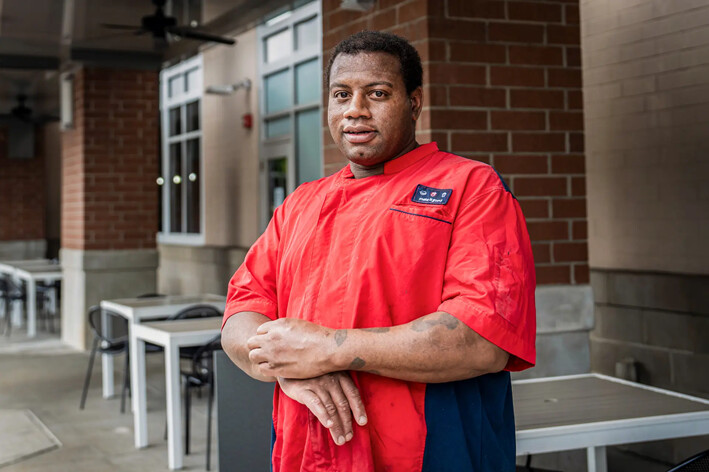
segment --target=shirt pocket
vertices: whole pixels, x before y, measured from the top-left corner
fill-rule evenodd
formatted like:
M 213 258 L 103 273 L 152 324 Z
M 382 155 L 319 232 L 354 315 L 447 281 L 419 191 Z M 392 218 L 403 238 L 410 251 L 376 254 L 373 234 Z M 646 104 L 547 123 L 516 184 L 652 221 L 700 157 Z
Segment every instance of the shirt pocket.
M 402 218 L 408 219 L 410 222 L 425 224 L 419 219 L 424 219 L 441 223 L 451 227 L 453 223 L 453 218 L 448 212 L 445 207 L 410 203 L 408 204 L 394 204 L 390 206 L 388 211 L 397 213 Z

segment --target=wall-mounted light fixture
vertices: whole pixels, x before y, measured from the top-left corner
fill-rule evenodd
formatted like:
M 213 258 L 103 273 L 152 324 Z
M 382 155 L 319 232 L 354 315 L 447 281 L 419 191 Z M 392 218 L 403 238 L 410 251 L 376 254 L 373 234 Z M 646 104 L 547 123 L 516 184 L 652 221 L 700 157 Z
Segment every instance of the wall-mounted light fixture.
M 340 5 L 340 9 L 352 11 L 365 12 L 371 10 L 374 6 L 377 0 L 342 0 Z
M 233 84 L 223 85 L 218 85 L 208 86 L 205 91 L 205 92 L 209 94 L 224 95 L 229 95 L 233 93 L 238 89 L 243 88 L 249 91 L 251 87 L 251 80 L 247 78 L 239 82 Z

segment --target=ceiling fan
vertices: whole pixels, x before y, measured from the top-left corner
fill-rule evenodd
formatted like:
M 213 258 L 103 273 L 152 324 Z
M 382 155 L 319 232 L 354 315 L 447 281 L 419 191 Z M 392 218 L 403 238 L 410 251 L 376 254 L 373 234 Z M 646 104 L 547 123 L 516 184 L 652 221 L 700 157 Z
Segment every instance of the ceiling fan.
M 0 114 L 0 119 L 7 121 L 9 120 L 17 122 L 17 121 L 30 124 L 40 124 L 52 121 L 58 121 L 59 117 L 46 114 L 39 116 L 35 116 L 32 109 L 26 105 L 27 95 L 21 93 L 16 96 L 17 104 L 11 109 L 9 113 Z
M 165 16 L 164 7 L 167 0 L 151 0 L 156 7 L 155 13 L 142 17 L 141 26 L 102 23 L 102 26 L 107 28 L 133 31 L 137 35 L 151 33 L 157 44 L 163 46 L 167 46 L 167 36 L 168 34 L 183 38 L 204 41 L 215 42 L 230 45 L 237 43 L 234 39 L 207 33 L 190 26 L 178 26 L 175 17 Z

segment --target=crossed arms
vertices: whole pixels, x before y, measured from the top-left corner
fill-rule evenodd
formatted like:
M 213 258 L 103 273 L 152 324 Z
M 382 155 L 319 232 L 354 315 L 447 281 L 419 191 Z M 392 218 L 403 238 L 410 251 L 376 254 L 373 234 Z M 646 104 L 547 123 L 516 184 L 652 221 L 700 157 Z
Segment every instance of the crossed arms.
M 435 312 L 405 324 L 391 327 L 338 330 L 323 327 L 304 320 L 284 318 L 273 321 L 261 314 L 253 312 L 242 312 L 230 317 L 223 328 L 222 343 L 225 351 L 236 365 L 253 378 L 263 381 L 278 381 L 284 393 L 294 400 L 305 405 L 330 432 L 336 444 L 341 445 L 352 438 L 353 432 L 352 422 L 353 416 L 360 425 L 366 424 L 366 413 L 358 391 L 347 371 L 361 371 L 407 381 L 433 383 L 460 380 L 502 370 L 508 362 L 509 354 L 484 338 L 449 313 Z

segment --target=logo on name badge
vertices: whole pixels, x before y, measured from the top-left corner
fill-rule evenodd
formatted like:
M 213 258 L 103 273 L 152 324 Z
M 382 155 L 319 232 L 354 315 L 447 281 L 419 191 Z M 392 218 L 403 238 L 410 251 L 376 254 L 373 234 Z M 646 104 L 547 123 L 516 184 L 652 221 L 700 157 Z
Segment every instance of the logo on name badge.
M 419 184 L 418 184 L 412 198 L 412 202 L 433 205 L 446 205 L 449 199 L 452 189 L 440 189 L 429 187 Z

